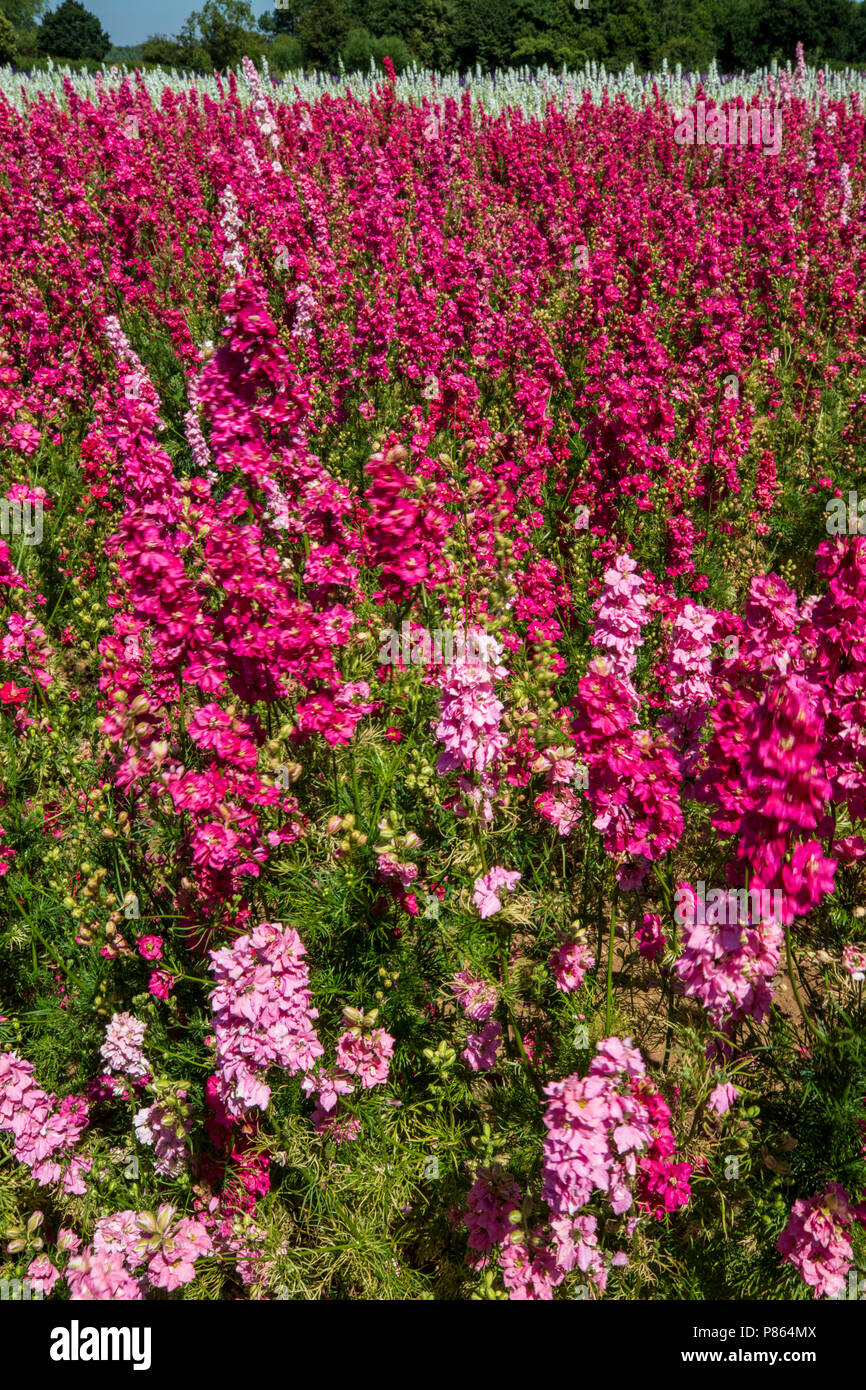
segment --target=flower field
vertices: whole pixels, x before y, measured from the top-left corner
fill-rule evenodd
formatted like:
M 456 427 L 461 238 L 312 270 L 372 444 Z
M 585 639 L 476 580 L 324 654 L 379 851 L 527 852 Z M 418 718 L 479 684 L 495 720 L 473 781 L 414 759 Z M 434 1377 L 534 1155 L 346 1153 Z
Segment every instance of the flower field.
M 0 459 L 0 1288 L 34 1300 L 804 1300 L 855 1297 L 866 1250 L 866 424 L 866 128 L 860 79 L 798 68 L 728 83 L 513 80 L 499 91 L 415 76 L 289 89 L 248 64 L 228 79 L 0 78 Z

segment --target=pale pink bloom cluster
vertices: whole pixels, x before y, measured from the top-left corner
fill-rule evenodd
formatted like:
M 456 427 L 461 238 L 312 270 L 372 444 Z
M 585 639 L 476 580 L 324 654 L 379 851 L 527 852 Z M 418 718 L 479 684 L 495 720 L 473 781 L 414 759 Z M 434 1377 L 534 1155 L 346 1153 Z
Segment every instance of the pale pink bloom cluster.
M 629 1038 L 623 1040 L 613 1037 L 599 1043 L 587 1076 L 571 1075 L 544 1088 L 549 1099 L 543 1121 L 548 1131 L 543 1146 L 543 1195 L 554 1217 L 575 1215 L 597 1190 L 606 1193 L 615 1215 L 627 1211 L 633 1203 L 632 1189 L 638 1170 L 638 1156 L 652 1144 L 652 1119 L 646 1105 L 630 1091 L 629 1080 L 645 1077 L 644 1060 Z
M 566 993 L 574 991 L 580 987 L 588 970 L 594 965 L 595 957 L 585 942 L 565 940 L 549 956 L 549 965 L 554 977 L 557 989 Z
M 793 1265 L 807 1284 L 814 1288 L 814 1297 L 833 1297 L 842 1291 L 854 1255 L 848 1233 L 853 1218 L 862 1219 L 862 1215 L 852 1204 L 848 1193 L 836 1183 L 830 1183 L 825 1193 L 810 1199 L 800 1199 L 795 1202 L 786 1226 L 778 1238 L 777 1247 L 785 1262 Z
M 495 986 L 477 978 L 467 969 L 455 974 L 449 985 L 456 999 L 468 1017 L 474 1022 L 484 1023 L 490 1018 L 498 1001 L 498 992 Z
M 721 1083 L 714 1088 L 707 1101 L 707 1108 L 720 1116 L 727 1113 L 739 1095 L 739 1089 L 731 1083 Z
M 170 1175 L 177 1175 L 185 1169 L 188 1157 L 188 1148 L 183 1132 L 178 1133 L 178 1125 L 187 1132 L 191 1127 L 192 1119 L 179 1120 L 177 1108 L 158 1101 L 138 1111 L 133 1120 L 136 1137 L 142 1145 L 153 1148 L 155 1152 L 155 1172 Z
M 239 238 L 243 225 L 238 213 L 238 205 L 233 189 L 226 185 L 220 196 L 220 204 L 222 212 L 220 223 L 226 242 L 226 247 L 222 259 L 223 264 L 236 275 L 244 275 L 244 253 Z
M 682 759 L 685 769 L 689 770 L 699 746 L 700 733 L 715 697 L 710 678 L 712 671 L 712 643 L 717 619 L 700 606 L 688 602 L 674 620 L 671 647 L 668 658 L 668 671 L 671 681 L 667 693 L 667 712 L 659 719 L 658 727 L 669 734 L 673 748 Z
M 194 1279 L 196 1259 L 213 1251 L 213 1244 L 204 1223 L 190 1218 L 178 1218 L 174 1206 L 164 1205 L 155 1213 L 124 1210 L 99 1220 L 94 1230 L 92 1247 L 70 1261 L 66 1276 L 72 1300 L 141 1300 L 148 1285 L 171 1292 Z
M 485 1254 L 492 1246 L 501 1244 L 511 1232 L 509 1214 L 519 1210 L 521 1198 L 520 1190 L 516 1182 L 501 1169 L 481 1171 L 473 1183 L 467 1195 L 463 1218 L 468 1231 L 468 1245 L 470 1249 Z
M 501 757 L 507 745 L 507 738 L 499 726 L 504 707 L 495 694 L 495 682 L 508 674 L 506 668 L 498 663 L 502 646 L 487 634 L 476 629 L 473 633 L 477 657 L 474 661 L 457 660 L 445 668 L 441 683 L 443 693 L 435 736 L 446 747 L 437 760 L 437 771 L 440 776 L 455 770 L 482 772 Z
M 866 977 L 866 951 L 849 944 L 844 947 L 842 961 L 843 967 L 854 982 L 862 982 Z
M 518 871 L 509 871 L 500 866 L 494 866 L 486 875 L 476 878 L 474 884 L 473 901 L 482 920 L 501 910 L 502 902 L 498 895 L 501 888 L 512 893 L 522 876 Z
M 509 1293 L 509 1298 L 516 1301 L 552 1301 L 554 1288 L 563 1282 L 564 1272 L 557 1266 L 555 1254 L 546 1243 L 544 1231 L 540 1228 L 535 1231 L 531 1247 L 513 1231 L 503 1240 L 499 1257 L 499 1263 L 505 1286 Z
M 269 1067 L 278 1066 L 293 1075 L 310 1070 L 324 1051 L 313 1026 L 319 1012 L 312 1006 L 308 970 L 303 960 L 306 950 L 296 930 L 265 922 L 242 936 L 230 947 L 209 952 L 217 985 L 210 999 L 213 1009 L 220 1096 L 229 1114 L 237 1118 L 256 1105 L 264 1110 L 270 1101 L 270 1090 L 263 1078 Z
M 343 1033 L 336 1043 L 336 1061 L 345 1072 L 358 1077 L 363 1088 L 368 1089 L 385 1083 L 388 1079 L 390 1058 L 393 1054 L 394 1040 L 382 1027 L 366 1034 L 359 1028 L 353 1028 Z
M 592 646 L 602 649 L 610 659 L 614 674 L 626 683 L 628 690 L 632 689 L 629 678 L 635 667 L 637 649 L 642 643 L 641 630 L 648 620 L 647 612 L 648 602 L 642 578 L 636 573 L 637 564 L 629 555 L 622 553 L 604 574 L 604 589 L 595 607 L 596 621 L 591 637 Z
M 628 1264 L 628 1257 L 623 1251 L 608 1256 L 598 1247 L 597 1220 L 591 1213 L 572 1217 L 564 1216 L 553 1218 L 550 1223 L 553 1237 L 556 1265 L 564 1273 L 570 1273 L 576 1268 L 591 1281 L 599 1293 L 603 1293 L 607 1284 L 609 1267 L 622 1267 Z
M 152 1069 L 142 1050 L 147 1024 L 129 1013 L 114 1013 L 106 1029 L 105 1038 L 100 1050 L 101 1055 L 110 1071 L 140 1081 L 151 1074 Z
M 695 919 L 700 915 L 692 911 L 686 913 L 682 951 L 675 964 L 675 973 L 686 995 L 698 999 L 705 1008 L 714 1027 L 725 1030 L 748 1016 L 760 1022 L 768 1015 L 773 995 L 770 983 L 777 973 L 784 936 L 783 928 L 773 917 L 751 924 L 738 921 L 741 911 L 737 894 L 732 891 L 727 898 L 727 924 L 713 924 Z
M 473 1071 L 489 1071 L 495 1065 L 498 1048 L 502 1040 L 502 1025 L 494 1020 L 489 1020 L 480 1033 L 470 1033 L 467 1038 L 467 1045 L 461 1054 Z
M 274 155 L 279 148 L 279 140 L 277 120 L 267 101 L 258 72 L 250 59 L 244 55 L 242 62 L 244 70 L 253 98 L 251 108 L 256 125 L 263 138 L 267 139 Z M 277 158 L 272 158 L 271 166 L 274 173 L 282 173 L 282 166 Z
M 340 1070 L 318 1067 L 305 1075 L 302 1082 L 302 1090 L 308 1095 L 315 1093 L 317 1097 L 317 1111 L 326 1116 L 336 1109 L 341 1097 L 352 1094 L 354 1090 L 354 1082 L 349 1074 Z
M 32 1260 L 26 1271 L 26 1278 L 30 1285 L 33 1292 L 44 1297 L 50 1295 L 60 1276 L 59 1272 L 46 1254 L 42 1254 Z
M 0 1053 L 0 1129 L 13 1135 L 13 1153 L 18 1162 L 28 1167 L 37 1183 L 43 1186 L 61 1180 L 66 1193 L 83 1196 L 86 1190 L 82 1175 L 92 1168 L 92 1159 L 78 1159 L 65 1152 L 74 1147 L 88 1123 L 88 1108 L 83 1098 L 69 1095 L 61 1101 L 54 1095 L 47 1093 L 35 1082 L 33 1065 L 13 1052 Z M 57 1156 L 64 1153 L 63 1163 Z
M 141 1282 L 130 1275 L 121 1255 L 88 1250 L 70 1260 L 65 1275 L 72 1301 L 143 1301 L 144 1295 Z

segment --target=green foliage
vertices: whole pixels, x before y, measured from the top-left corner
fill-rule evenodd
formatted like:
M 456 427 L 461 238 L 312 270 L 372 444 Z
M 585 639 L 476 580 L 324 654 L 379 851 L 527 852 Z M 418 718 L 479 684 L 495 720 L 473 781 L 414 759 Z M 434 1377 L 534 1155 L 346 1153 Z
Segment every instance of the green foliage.
M 39 28 L 38 50 L 41 55 L 64 59 L 85 59 L 102 60 L 111 47 L 110 39 L 103 29 L 97 17 L 90 12 L 77 0 L 64 0 L 60 7 L 46 15 Z
M 181 44 L 163 35 L 151 35 L 141 46 L 141 56 L 144 61 L 166 67 L 177 66 L 181 64 L 184 50 Z
M 259 17 L 259 27 L 264 33 L 274 37 L 282 35 L 296 35 L 300 17 L 306 8 L 305 0 L 294 0 L 289 10 L 284 9 L 267 11 Z
M 12 63 L 16 55 L 17 45 L 15 31 L 11 22 L 4 13 L 0 12 L 0 64 L 5 65 Z
M 373 37 L 366 28 L 361 27 L 350 30 L 343 46 L 341 55 L 343 63 L 347 71 L 368 71 L 373 53 Z
M 31 29 L 35 27 L 39 15 L 45 8 L 47 0 L 0 0 L 0 13 L 10 20 L 15 29 Z
M 300 40 L 295 36 L 281 32 L 270 46 L 268 53 L 269 66 L 275 71 L 283 73 L 299 70 L 303 67 L 303 49 Z
M 305 60 L 314 65 L 329 70 L 335 70 L 338 56 L 347 37 L 355 22 L 349 13 L 338 0 L 319 0 L 305 12 L 298 26 L 298 32 L 302 42 Z
M 412 61 L 412 55 L 404 40 L 398 35 L 386 35 L 382 38 L 373 40 L 373 57 L 379 66 L 383 68 L 385 56 L 389 58 L 398 74 L 411 65 Z
M 212 68 L 222 71 L 237 66 L 244 55 L 254 59 L 264 50 L 264 41 L 256 32 L 256 21 L 248 0 L 206 0 L 202 9 L 189 15 L 180 30 L 177 41 L 180 47 L 179 62 L 196 70 Z M 209 55 L 205 63 L 203 55 Z

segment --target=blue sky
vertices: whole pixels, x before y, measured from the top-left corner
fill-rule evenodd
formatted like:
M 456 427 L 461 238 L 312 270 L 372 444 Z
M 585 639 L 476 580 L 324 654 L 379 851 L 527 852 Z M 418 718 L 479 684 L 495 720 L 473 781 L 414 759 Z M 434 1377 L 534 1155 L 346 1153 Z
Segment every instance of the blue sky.
M 187 15 L 201 7 L 200 0 L 84 0 L 85 6 L 98 17 L 114 43 L 118 45 L 137 44 L 153 33 L 176 34 Z M 252 0 L 251 7 L 257 17 L 273 7 L 273 0 Z M 55 0 L 50 0 L 47 10 L 56 8 Z

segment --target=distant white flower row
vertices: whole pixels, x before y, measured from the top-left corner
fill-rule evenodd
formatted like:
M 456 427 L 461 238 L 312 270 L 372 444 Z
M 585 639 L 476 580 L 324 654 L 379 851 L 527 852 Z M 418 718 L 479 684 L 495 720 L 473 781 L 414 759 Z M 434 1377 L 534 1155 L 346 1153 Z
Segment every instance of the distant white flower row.
M 606 90 L 612 95 L 621 93 L 636 107 L 651 99 L 654 82 L 671 105 L 680 108 L 693 102 L 701 75 L 683 72 L 680 64 L 670 71 L 665 60 L 659 73 L 641 77 L 630 67 L 620 75 L 608 74 L 603 66 L 592 61 L 581 71 L 522 68 L 486 76 L 479 69 L 462 77 L 457 74 L 443 75 L 413 66 L 396 79 L 396 97 L 419 104 L 425 98 L 440 102 L 449 96 L 459 100 L 466 89 L 494 114 L 507 106 L 520 107 L 527 115 L 541 115 L 549 101 L 566 109 L 579 104 L 586 90 L 597 103 Z M 98 81 L 111 90 L 132 73 L 127 67 L 112 67 L 98 78 L 52 65 L 49 70 L 29 75 L 0 67 L 0 90 L 17 109 L 39 95 L 53 93 L 62 103 L 64 78 L 68 78 L 79 97 L 96 97 Z M 363 101 L 382 80 L 371 62 L 370 74 L 291 75 L 275 91 L 275 101 L 314 101 L 325 94 L 339 98 L 347 89 Z M 793 76 L 790 62 L 782 69 L 779 64 L 726 78 L 719 73 L 714 60 L 703 77 L 704 96 L 713 99 L 750 96 L 766 85 L 768 75 L 776 89 L 780 75 Z M 819 76 L 819 70 L 808 66 L 796 90 L 808 99 L 837 100 L 855 92 L 866 96 L 866 72 L 849 70 Z M 142 75 L 145 86 L 154 98 L 167 86 L 176 90 L 194 88 L 217 99 L 220 91 L 215 77 L 180 74 L 156 69 Z M 238 87 L 243 98 L 252 99 L 251 87 L 242 69 L 238 70 Z M 263 59 L 260 70 L 267 77 L 267 63 Z

